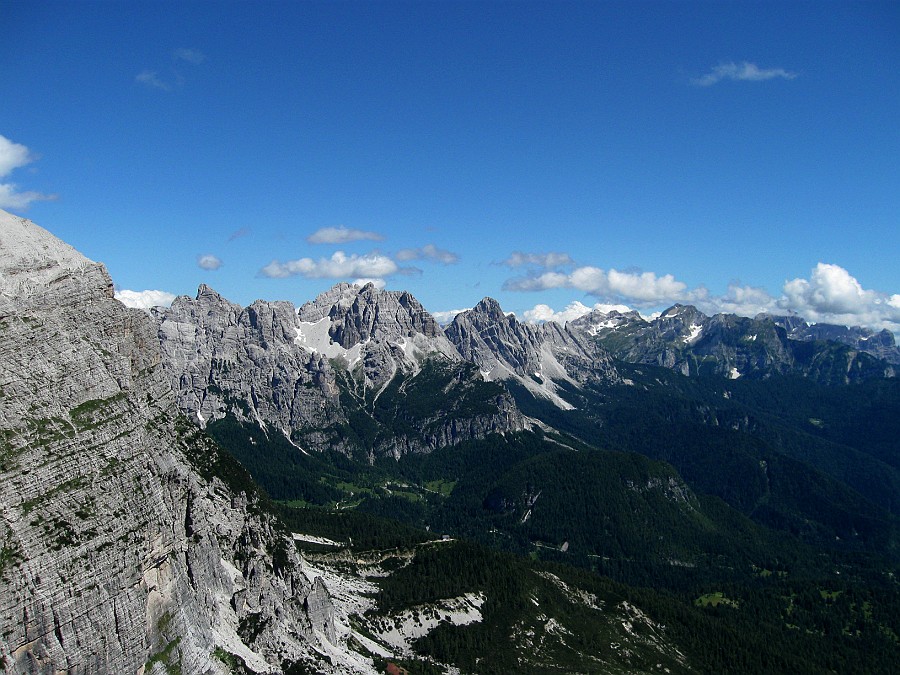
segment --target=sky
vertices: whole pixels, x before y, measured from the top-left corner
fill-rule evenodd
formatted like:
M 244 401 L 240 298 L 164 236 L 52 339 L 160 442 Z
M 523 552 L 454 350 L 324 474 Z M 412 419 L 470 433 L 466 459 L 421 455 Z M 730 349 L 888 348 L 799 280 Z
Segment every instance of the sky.
M 109 269 L 120 298 L 132 305 L 164 303 L 205 283 L 242 306 L 259 299 L 304 303 L 338 282 L 370 280 L 388 289 L 408 290 L 442 321 L 489 295 L 524 320 L 569 320 L 593 307 L 628 306 L 649 315 L 676 303 L 693 304 L 706 313 L 798 313 L 809 320 L 900 330 L 900 4 L 893 2 L 440 2 L 59 2 L 0 0 L 0 208 L 35 221 Z

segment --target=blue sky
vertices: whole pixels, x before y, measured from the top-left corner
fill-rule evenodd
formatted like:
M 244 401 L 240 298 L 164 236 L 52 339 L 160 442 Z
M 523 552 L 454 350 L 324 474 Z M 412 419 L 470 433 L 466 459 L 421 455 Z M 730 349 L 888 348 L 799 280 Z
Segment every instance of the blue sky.
M 681 301 L 711 312 L 797 311 L 810 319 L 900 329 L 900 7 L 897 3 L 513 2 L 145 2 L 48 2 L 0 1 L 0 207 L 30 218 L 108 267 L 120 291 L 192 294 L 205 282 L 235 302 L 283 298 L 299 304 L 339 281 L 372 278 L 392 289 L 409 289 L 435 314 L 469 307 L 488 294 L 523 318 L 565 318 L 596 304 L 624 304 L 648 313 Z

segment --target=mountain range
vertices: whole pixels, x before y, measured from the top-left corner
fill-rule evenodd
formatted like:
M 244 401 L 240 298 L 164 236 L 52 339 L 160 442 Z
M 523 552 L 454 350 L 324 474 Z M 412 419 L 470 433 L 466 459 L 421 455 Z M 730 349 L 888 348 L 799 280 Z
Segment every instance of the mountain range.
M 0 212 L 0 663 L 6 672 L 385 673 L 390 661 L 416 672 L 889 672 L 900 645 L 900 485 L 898 351 L 892 333 L 809 324 L 796 317 L 706 315 L 678 304 L 650 321 L 633 312 L 593 312 L 565 325 L 523 323 L 488 297 L 442 328 L 411 294 L 341 283 L 298 308 L 287 302 L 231 303 L 208 286 L 147 313 L 117 303 L 106 270 L 29 221 Z

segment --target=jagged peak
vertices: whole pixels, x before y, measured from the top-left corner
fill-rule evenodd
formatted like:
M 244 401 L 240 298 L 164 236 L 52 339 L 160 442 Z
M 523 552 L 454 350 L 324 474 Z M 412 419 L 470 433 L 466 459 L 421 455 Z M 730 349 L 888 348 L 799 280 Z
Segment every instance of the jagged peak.
M 10 298 L 38 298 L 43 295 L 47 287 L 75 274 L 81 280 L 74 286 L 65 282 L 60 288 L 61 293 L 96 294 L 111 298 L 115 295 L 112 282 L 104 266 L 91 260 L 51 233 L 28 219 L 0 210 L 0 303 L 6 306 Z
M 676 303 L 661 313 L 659 317 L 660 319 L 673 317 L 688 314 L 705 318 L 707 318 L 706 315 L 701 312 L 694 305 L 685 305 L 678 303 Z
M 0 209 L 0 269 L 6 269 L 10 262 L 14 267 L 18 261 L 43 261 L 67 269 L 78 268 L 94 262 L 44 228 L 29 220 Z
M 213 288 L 205 284 L 201 283 L 196 294 L 196 300 L 202 300 L 227 301 L 224 297 Z
M 493 320 L 501 320 L 506 318 L 507 316 L 503 311 L 499 302 L 492 297 L 486 296 L 471 310 L 463 314 L 484 315 Z

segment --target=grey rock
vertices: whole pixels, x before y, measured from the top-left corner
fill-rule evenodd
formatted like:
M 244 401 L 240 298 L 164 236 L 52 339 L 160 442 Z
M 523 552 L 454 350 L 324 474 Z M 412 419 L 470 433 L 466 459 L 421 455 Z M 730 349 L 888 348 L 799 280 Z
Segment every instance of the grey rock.
M 848 347 L 850 340 L 814 343 L 808 325 L 796 317 L 779 317 L 777 321 L 766 315 L 750 318 L 727 314 L 707 316 L 692 306 L 676 305 L 649 322 L 633 311 L 628 313 L 594 311 L 568 324 L 571 330 L 586 340 L 594 340 L 616 358 L 631 363 L 660 365 L 689 376 L 716 375 L 731 378 L 743 377 L 764 378 L 779 374 L 801 375 L 822 383 L 835 384 L 854 382 L 871 378 L 893 377 L 896 373 L 892 366 L 857 347 Z
M 348 423 L 347 409 L 341 402 L 342 391 L 378 425 L 372 412 L 380 396 L 387 391 L 397 409 L 392 413 L 417 433 L 381 434 L 375 447 L 363 448 L 371 456 L 424 452 L 496 432 L 503 433 L 523 428 L 523 420 L 507 391 L 496 392 L 490 411 L 467 416 L 453 415 L 453 404 L 477 389 L 471 381 L 482 377 L 465 363 L 431 315 L 407 292 L 381 291 L 370 285 L 339 284 L 296 311 L 290 303 L 257 301 L 245 309 L 231 303 L 206 286 L 201 286 L 196 298 L 178 297 L 169 308 L 154 308 L 163 366 L 177 395 L 180 409 L 202 425 L 230 414 L 239 421 L 278 431 L 304 450 L 334 449 L 349 454 L 358 450 L 340 429 Z M 452 371 L 443 400 L 426 416 L 410 416 L 404 409 L 404 396 L 426 365 L 428 375 Z
M 112 297 L 112 282 L 102 265 L 91 262 L 34 224 L 0 211 L 0 541 L 0 662 L 9 673 L 161 673 L 178 664 L 184 673 L 225 673 L 229 670 L 214 654 L 217 647 L 236 654 L 255 672 L 277 672 L 283 659 L 318 661 L 326 671 L 339 671 L 320 655 L 322 643 L 336 637 L 329 625 L 329 595 L 320 582 L 310 583 L 290 539 L 255 504 L 253 490 L 238 493 L 204 469 L 219 452 L 207 437 L 178 416 L 172 389 L 161 369 L 157 333 L 147 313 L 127 309 Z M 256 635 L 241 635 L 241 626 L 252 616 L 266 627 Z
M 445 330 L 446 335 L 454 344 L 464 358 L 477 364 L 488 379 L 496 380 L 513 379 L 537 395 L 545 397 L 564 408 L 572 407 L 559 394 L 559 383 L 567 382 L 577 386 L 588 382 L 609 383 L 619 381 L 619 376 L 609 357 L 602 348 L 554 322 L 535 325 L 520 322 L 512 315 L 505 315 L 497 301 L 491 298 L 485 298 L 472 309 L 458 314 Z
M 790 339 L 804 341 L 826 340 L 840 343 L 895 365 L 900 364 L 900 348 L 893 333 L 886 329 L 878 331 L 858 326 L 850 327 L 823 323 L 809 324 L 801 318 L 794 316 L 778 316 L 762 314 L 757 316 L 758 319 L 767 319 L 785 328 Z
M 179 408 L 203 426 L 230 413 L 239 421 L 274 427 L 290 438 L 291 429 L 318 428 L 347 421 L 340 403 L 334 371 L 326 355 L 305 348 L 298 343 L 299 324 L 294 307 L 291 303 L 257 301 L 245 308 L 229 302 L 208 286 L 201 285 L 195 299 L 180 295 L 169 308 L 154 308 L 163 367 L 177 396 Z

